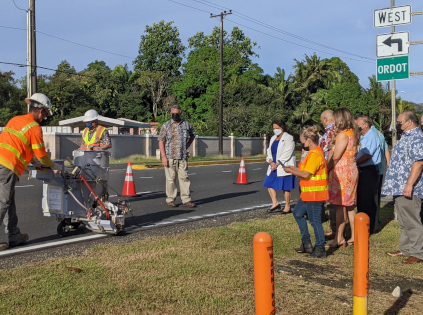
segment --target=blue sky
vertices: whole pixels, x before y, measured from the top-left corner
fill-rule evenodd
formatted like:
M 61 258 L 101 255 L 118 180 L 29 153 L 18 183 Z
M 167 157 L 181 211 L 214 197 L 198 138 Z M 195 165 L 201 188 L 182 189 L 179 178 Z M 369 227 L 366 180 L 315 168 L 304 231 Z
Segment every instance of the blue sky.
M 229 30 L 236 26 L 261 47 L 257 52 L 260 57 L 256 60 L 266 73 L 272 75 L 276 72 L 276 67 L 281 67 L 289 73 L 293 71 L 294 59 L 303 60 L 304 54 L 312 55 L 315 51 L 320 58 L 340 57 L 360 79 L 360 83 L 363 87 L 368 88 L 368 77 L 376 73 L 376 35 L 390 33 L 390 28 L 373 28 L 373 11 L 391 6 L 389 0 L 358 0 L 354 1 L 338 0 L 298 0 L 294 1 L 280 0 L 155 0 L 151 1 L 133 0 L 73 0 L 69 1 L 57 0 L 36 0 L 37 56 L 38 66 L 55 69 L 60 62 L 65 59 L 79 71 L 95 60 L 103 60 L 110 68 L 127 63 L 132 70 L 132 60 L 137 56 L 140 37 L 145 30 L 145 26 L 161 20 L 172 21 L 179 28 L 182 41 L 187 46 L 187 39 L 200 31 L 210 34 L 214 26 L 219 26 L 219 20 L 209 17 L 210 13 L 218 14 L 227 7 L 237 13 L 226 17 L 224 24 L 225 29 Z M 26 31 L 21 29 L 26 29 L 26 12 L 17 8 L 28 9 L 28 0 L 0 0 L 0 61 L 26 64 Z M 403 99 L 423 104 L 423 76 L 412 76 L 407 80 L 397 80 L 397 90 Z M 396 31 L 410 31 L 410 41 L 423 40 L 423 15 L 414 16 L 410 25 L 396 26 Z M 423 45 L 411 45 L 410 50 L 410 68 L 412 72 L 423 71 Z M 423 1 L 411 0 L 395 0 L 395 6 L 412 4 L 412 11 L 423 11 Z M 15 71 L 15 79 L 26 75 L 26 69 L 15 66 L 0 64 L 0 71 Z M 39 69 L 37 74 L 51 74 L 51 71 Z M 295 37 L 286 35 L 282 32 L 292 33 Z M 80 45 L 90 46 L 99 50 L 87 48 Z

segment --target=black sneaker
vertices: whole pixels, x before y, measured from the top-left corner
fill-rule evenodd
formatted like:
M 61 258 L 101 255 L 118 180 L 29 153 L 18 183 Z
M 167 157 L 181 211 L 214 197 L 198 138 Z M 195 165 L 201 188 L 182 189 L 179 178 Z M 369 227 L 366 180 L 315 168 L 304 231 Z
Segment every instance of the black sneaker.
M 13 241 L 9 241 L 9 247 L 14 247 L 26 242 L 29 238 L 28 234 L 24 233 L 20 233 L 17 239 L 18 240 Z

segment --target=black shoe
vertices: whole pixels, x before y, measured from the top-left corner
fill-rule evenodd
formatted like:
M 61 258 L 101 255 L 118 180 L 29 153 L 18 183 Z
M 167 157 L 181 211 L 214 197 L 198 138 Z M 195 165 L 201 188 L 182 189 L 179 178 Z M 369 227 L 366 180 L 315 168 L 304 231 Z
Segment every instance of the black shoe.
M 24 233 L 20 233 L 17 239 L 13 241 L 9 241 L 9 247 L 14 247 L 26 242 L 29 238 L 28 234 Z
M 281 206 L 279 203 L 277 206 L 269 208 L 268 210 L 267 208 L 267 212 L 270 213 L 276 212 L 277 210 L 281 210 Z
M 326 258 L 327 256 L 325 249 L 326 248 L 316 247 L 315 247 L 313 252 L 309 255 L 307 255 L 307 257 L 312 258 Z
M 295 251 L 299 253 L 307 253 L 311 254 L 313 251 L 313 247 L 311 242 L 309 241 L 307 242 L 302 242 L 300 247 L 299 248 L 295 248 Z

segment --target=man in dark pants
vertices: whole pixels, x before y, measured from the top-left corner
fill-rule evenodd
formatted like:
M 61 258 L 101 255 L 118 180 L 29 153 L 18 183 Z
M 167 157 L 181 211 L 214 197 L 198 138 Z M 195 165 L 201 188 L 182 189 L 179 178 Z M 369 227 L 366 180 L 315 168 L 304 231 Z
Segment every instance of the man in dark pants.
M 377 219 L 379 205 L 378 204 L 379 165 L 381 162 L 380 142 L 378 137 L 371 129 L 371 123 L 365 115 L 357 119 L 356 122 L 362 135 L 361 138 L 361 146 L 357 156 L 357 164 L 359 171 L 359 178 L 357 190 L 357 208 L 358 212 L 364 212 L 370 217 L 370 234 L 374 234 L 377 230 L 378 222 L 378 217 Z

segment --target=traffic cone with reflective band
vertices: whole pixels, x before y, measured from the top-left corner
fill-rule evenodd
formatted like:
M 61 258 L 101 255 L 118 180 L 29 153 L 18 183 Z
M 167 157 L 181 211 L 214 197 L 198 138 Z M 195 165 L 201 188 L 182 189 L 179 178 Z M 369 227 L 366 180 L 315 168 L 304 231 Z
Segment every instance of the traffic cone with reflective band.
M 126 173 L 125 180 L 123 188 L 122 196 L 136 196 L 136 191 L 133 176 L 132 166 L 131 162 L 128 162 L 127 170 Z
M 239 173 L 238 175 L 237 182 L 234 184 L 248 184 L 246 172 L 245 167 L 245 162 L 243 156 L 240 163 Z

